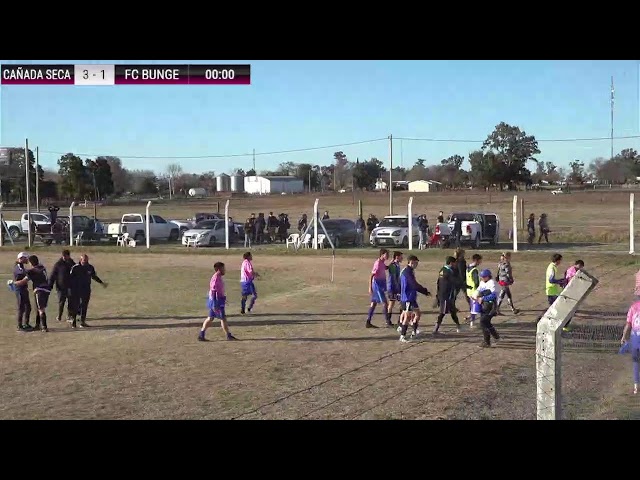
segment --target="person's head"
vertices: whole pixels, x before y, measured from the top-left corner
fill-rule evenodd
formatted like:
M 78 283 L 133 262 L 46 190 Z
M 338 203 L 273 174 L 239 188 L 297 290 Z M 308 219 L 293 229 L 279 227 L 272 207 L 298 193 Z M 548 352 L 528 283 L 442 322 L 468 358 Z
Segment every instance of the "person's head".
M 220 275 L 225 275 L 225 264 L 221 262 L 216 262 L 214 265 L 214 271 Z
M 327 211 L 325 211 L 324 214 L 327 215 L 330 213 Z
M 557 254 L 557 253 L 553 255 L 551 259 L 552 261 L 555 265 L 559 265 L 561 262 L 563 258 L 564 257 L 560 254 Z
M 454 265 L 456 263 L 456 259 L 452 256 L 448 256 L 445 260 L 445 265 L 450 267 Z
M 574 264 L 576 270 L 580 270 L 584 268 L 584 261 L 582 260 L 576 260 Z
M 396 262 L 402 262 L 403 257 L 403 253 L 398 251 L 394 251 L 396 252 L 393 252 L 393 261 Z
M 89 258 L 87 254 L 82 254 L 80 257 L 80 264 L 83 265 L 88 264 L 89 262 Z
M 20 252 L 17 256 L 17 263 L 24 264 L 28 262 L 29 255 L 25 252 Z
M 33 255 L 29 256 L 28 260 L 32 267 L 39 265 L 39 260 L 37 256 L 36 255 Z
M 251 217 L 249 218 L 255 219 L 256 215 L 255 213 L 251 213 Z
M 485 282 L 491 279 L 492 275 L 490 270 L 489 269 L 485 269 L 481 271 L 479 275 L 480 279 Z
M 414 255 L 409 255 L 407 262 L 410 267 L 414 269 L 418 267 L 419 261 L 418 257 Z
M 535 215 L 536 214 L 532 213 L 529 215 L 529 219 L 535 219 Z
M 243 259 L 251 261 L 252 260 L 252 256 L 251 252 L 245 252 L 243 255 Z
M 482 256 L 478 254 L 474 254 L 472 257 L 472 262 L 477 266 L 479 266 L 482 262 Z
M 269 212 L 269 216 L 273 216 L 273 212 Z
M 389 252 L 387 249 L 383 248 L 381 248 L 379 252 L 379 259 L 387 261 L 389 257 Z
M 71 255 L 69 250 L 67 249 L 66 249 L 62 251 L 62 259 L 66 261 L 69 260 Z
M 444 215 L 443 211 L 439 211 L 439 216 L 444 216 Z
M 511 252 L 504 252 L 503 251 L 502 256 L 506 262 L 510 262 L 511 260 Z
M 456 258 L 457 259 L 464 259 L 465 255 L 465 251 L 461 248 L 459 247 L 455 249 L 454 255 Z

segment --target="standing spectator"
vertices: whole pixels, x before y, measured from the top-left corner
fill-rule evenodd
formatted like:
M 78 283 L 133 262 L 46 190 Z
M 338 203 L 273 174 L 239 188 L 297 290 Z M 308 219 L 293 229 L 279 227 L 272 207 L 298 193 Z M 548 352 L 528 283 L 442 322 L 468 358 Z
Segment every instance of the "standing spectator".
M 251 229 L 251 242 L 254 243 L 256 242 L 255 229 L 256 216 L 255 213 L 251 213 L 250 219 Z
M 440 223 L 444 223 L 444 215 L 443 211 L 440 211 L 437 218 L 437 222 Z
M 279 238 L 282 243 L 286 242 L 286 241 L 288 235 L 288 231 L 291 226 L 288 217 L 285 213 L 281 213 L 279 217 L 278 230 L 278 234 Z
M 50 218 L 51 230 L 52 234 L 53 232 L 53 227 L 55 224 L 57 219 L 58 213 L 60 209 L 57 205 L 53 204 L 49 204 L 48 209 Z
M 530 245 L 534 242 L 536 234 L 535 229 L 535 216 L 532 212 L 528 219 L 527 224 L 528 238 L 528 242 Z
M 245 236 L 244 247 L 247 248 L 251 248 L 252 239 L 253 233 L 253 223 L 251 217 L 248 217 L 244 225 L 244 232 Z
M 298 221 L 298 230 L 302 236 L 307 229 L 308 225 L 307 215 L 303 213 L 299 220 Z
M 456 217 L 452 220 L 454 220 L 454 227 L 452 231 L 452 235 L 455 243 L 456 248 L 460 248 L 461 244 L 462 228 L 462 220 L 458 217 Z
M 276 233 L 278 226 L 278 219 L 274 216 L 273 212 L 269 212 L 269 215 L 267 219 L 268 239 L 269 243 L 274 243 L 276 239 Z
M 376 216 L 370 213 L 366 223 L 369 235 L 370 237 L 373 230 L 374 230 L 379 222 Z
M 49 290 L 52 291 L 54 286 L 56 287 L 58 299 L 58 314 L 56 319 L 59 323 L 61 321 L 64 310 L 65 303 L 67 303 L 67 319 L 70 319 L 69 304 L 69 290 L 71 286 L 70 281 L 70 272 L 75 263 L 70 255 L 70 251 L 66 249 L 62 251 L 62 256 L 54 265 L 49 278 Z
M 71 324 L 72 328 L 76 328 L 77 316 L 80 315 L 80 327 L 88 327 L 86 320 L 91 293 L 91 281 L 94 280 L 105 288 L 109 285 L 98 277 L 94 267 L 90 264 L 88 255 L 84 254 L 80 258 L 80 262 L 72 267 L 70 272 L 71 294 Z
M 419 217 L 418 221 L 419 239 L 419 249 L 421 250 L 427 248 L 428 238 L 428 232 L 429 226 L 427 217 L 424 214 Z
M 543 237 L 545 238 L 547 244 L 548 242 L 549 244 L 548 234 L 550 231 L 547 214 L 543 213 L 540 217 L 539 222 L 540 235 L 538 240 L 538 244 L 540 244 Z
M 355 222 L 356 230 L 356 245 L 359 247 L 364 247 L 365 243 L 364 242 L 364 234 L 366 227 L 365 221 L 360 214 Z
M 256 220 L 254 225 L 255 233 L 255 243 L 259 245 L 264 243 L 264 231 L 266 226 L 266 222 L 264 217 L 264 213 L 260 212 Z
M 327 211 L 325 211 L 322 217 L 323 222 L 324 220 L 328 220 L 330 219 L 329 212 Z

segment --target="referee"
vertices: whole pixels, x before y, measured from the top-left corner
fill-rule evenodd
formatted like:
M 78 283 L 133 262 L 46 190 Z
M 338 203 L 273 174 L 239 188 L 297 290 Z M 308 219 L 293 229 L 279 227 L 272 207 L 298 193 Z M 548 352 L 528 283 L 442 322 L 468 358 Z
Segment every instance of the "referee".
M 76 328 L 77 324 L 77 316 L 80 315 L 80 327 L 88 327 L 86 320 L 91 293 L 91 282 L 93 280 L 100 284 L 105 288 L 109 285 L 100 279 L 97 275 L 94 267 L 90 264 L 88 255 L 84 254 L 80 258 L 80 262 L 72 267 L 70 271 L 70 293 L 69 306 L 72 328 Z
M 56 318 L 57 322 L 61 322 L 65 304 L 67 302 L 67 310 L 68 312 L 67 319 L 70 319 L 69 303 L 70 275 L 71 270 L 75 263 L 71 257 L 68 248 L 62 251 L 62 257 L 55 263 L 50 275 L 49 284 L 49 289 L 52 290 L 55 285 L 57 291 L 58 301 L 58 313 Z

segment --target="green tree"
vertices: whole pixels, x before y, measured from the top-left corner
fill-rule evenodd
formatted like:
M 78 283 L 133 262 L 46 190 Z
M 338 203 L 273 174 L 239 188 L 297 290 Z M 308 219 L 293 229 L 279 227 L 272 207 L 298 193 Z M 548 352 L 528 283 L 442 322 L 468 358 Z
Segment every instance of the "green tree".
M 98 157 L 94 160 L 85 160 L 85 166 L 89 178 L 89 182 L 96 200 L 113 194 L 115 190 L 112 175 L 110 163 L 106 157 Z
M 534 155 L 539 154 L 538 143 L 533 135 L 528 135 L 518 127 L 501 122 L 483 143 L 482 150 L 486 153 L 490 152 L 494 154 L 494 158 L 503 165 L 501 169 L 494 169 L 493 183 L 499 184 L 501 190 L 504 184 L 512 184 L 531 181 L 531 173 L 527 168 L 527 161 L 536 161 Z
M 87 172 L 81 158 L 71 153 L 67 153 L 58 160 L 58 164 L 59 168 L 58 172 L 61 178 L 59 186 L 61 197 L 68 199 L 80 199 L 84 197 L 88 190 L 88 181 Z
M 576 159 L 569 164 L 571 171 L 569 178 L 570 182 L 579 184 L 583 183 L 585 175 L 584 167 L 584 163 Z
M 295 176 L 298 178 L 303 180 L 304 187 L 307 189 L 309 188 L 309 179 L 311 179 L 311 189 L 317 189 L 320 184 L 320 180 L 318 176 L 318 172 L 315 170 L 313 165 L 306 163 L 296 164 Z
M 504 167 L 504 165 L 496 154 L 490 151 L 486 152 L 479 150 L 470 153 L 469 160 L 471 167 L 472 178 L 474 183 L 488 187 L 489 187 L 498 182 L 495 180 L 500 177 L 500 172 Z

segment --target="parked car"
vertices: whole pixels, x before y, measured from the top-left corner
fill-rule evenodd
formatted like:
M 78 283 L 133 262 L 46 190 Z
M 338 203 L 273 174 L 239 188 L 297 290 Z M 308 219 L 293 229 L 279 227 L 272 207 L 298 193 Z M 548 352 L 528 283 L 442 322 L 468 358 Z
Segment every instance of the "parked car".
M 444 248 L 449 247 L 453 239 L 450 237 L 454 227 L 454 218 L 459 218 L 462 222 L 462 229 L 461 244 L 469 244 L 475 249 L 479 249 L 482 242 L 487 242 L 492 245 L 498 244 L 499 240 L 500 219 L 498 215 L 494 213 L 461 212 L 450 214 L 446 222 L 437 224 L 435 228 L 435 232 L 440 238 L 440 245 Z
M 9 220 L 5 221 L 7 227 L 10 235 L 15 240 L 22 236 L 28 235 L 28 226 L 27 213 L 23 213 L 20 220 L 14 221 Z M 35 212 L 31 212 L 30 217 L 31 221 L 36 224 L 38 228 L 42 227 L 44 229 L 51 229 L 51 225 L 49 216 L 45 214 Z
M 195 242 L 195 246 L 214 246 L 217 244 L 225 244 L 224 220 L 216 219 L 214 220 L 204 220 L 196 224 L 192 229 L 185 231 L 182 237 L 182 245 L 187 246 L 189 240 Z M 229 238 L 230 243 L 238 241 L 240 239 L 244 239 L 243 225 L 234 222 L 230 227 Z
M 130 237 L 134 239 L 138 242 L 144 242 L 146 235 L 146 214 L 131 213 L 123 215 L 120 223 L 114 223 L 107 225 L 108 235 L 114 239 L 125 233 L 129 233 Z M 179 239 L 179 227 L 175 224 L 167 221 L 159 215 L 150 215 L 149 231 L 151 240 L 163 240 L 174 241 Z
M 356 245 L 357 237 L 355 222 L 348 219 L 330 219 L 321 221 L 323 224 L 335 248 L 337 248 Z M 319 234 L 325 234 L 321 227 L 318 231 Z M 330 246 L 329 242 L 325 238 L 325 246 Z M 309 233 L 313 236 L 314 232 L 312 228 Z
M 370 234 L 370 243 L 374 246 L 401 246 L 406 249 L 409 244 L 409 227 L 407 215 L 393 215 L 384 217 L 382 221 L 377 226 Z M 419 242 L 418 217 L 413 215 L 412 222 L 412 228 L 413 244 L 417 246 Z

